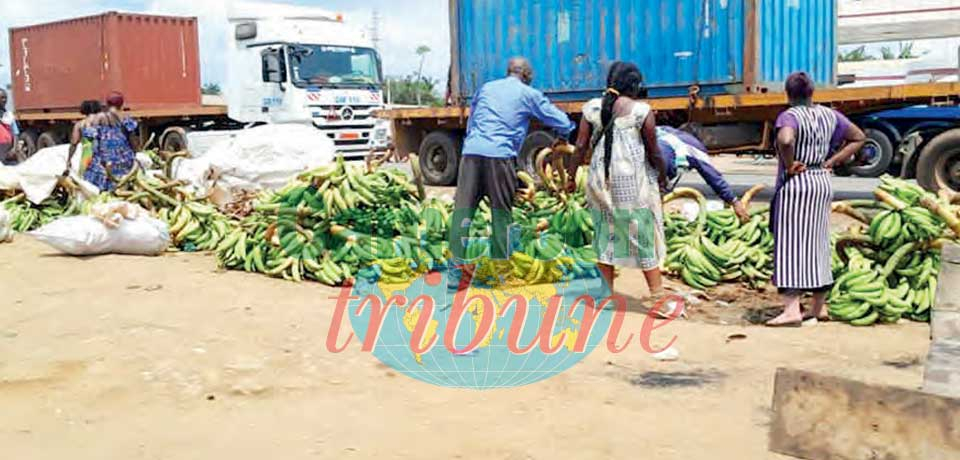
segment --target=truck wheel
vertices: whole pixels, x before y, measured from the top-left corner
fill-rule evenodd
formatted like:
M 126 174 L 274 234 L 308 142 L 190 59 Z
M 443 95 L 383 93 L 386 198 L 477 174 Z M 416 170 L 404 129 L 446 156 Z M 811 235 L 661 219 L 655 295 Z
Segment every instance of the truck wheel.
M 545 148 L 552 146 L 555 140 L 554 136 L 545 131 L 534 131 L 526 137 L 520 149 L 518 163 L 518 169 L 525 171 L 539 181 L 540 177 L 535 168 L 536 155 Z
M 20 133 L 18 138 L 22 148 L 21 153 L 24 158 L 28 158 L 37 152 L 38 136 L 36 132 L 32 130 L 27 130 Z
M 173 127 L 168 129 L 162 134 L 160 146 L 161 151 L 177 153 L 188 150 L 187 132 L 183 128 L 177 127 Z
M 455 183 L 457 178 L 462 140 L 455 133 L 447 131 L 434 131 L 426 136 L 421 143 L 419 153 L 419 159 L 424 178 L 429 185 L 449 186 Z
M 46 131 L 39 136 L 37 140 L 36 145 L 37 150 L 52 147 L 64 143 L 62 139 L 57 132 L 53 131 Z
M 921 186 L 934 193 L 945 188 L 960 193 L 960 129 L 954 129 L 945 132 L 934 138 L 925 146 L 920 155 L 917 166 L 917 179 Z
M 865 129 L 866 142 L 863 148 L 856 156 L 855 162 L 849 169 L 854 175 L 871 178 L 878 177 L 886 173 L 893 160 L 894 154 L 894 148 L 890 139 L 881 131 L 873 129 Z

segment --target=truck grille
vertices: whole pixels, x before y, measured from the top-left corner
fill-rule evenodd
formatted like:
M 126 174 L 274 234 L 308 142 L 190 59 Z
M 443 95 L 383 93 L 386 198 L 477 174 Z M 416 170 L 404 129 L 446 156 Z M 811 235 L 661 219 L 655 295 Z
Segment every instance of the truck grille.
M 373 111 L 379 109 L 379 106 L 373 105 L 352 105 L 348 106 L 340 105 L 311 105 L 309 108 L 315 121 L 327 125 L 349 124 L 373 119 Z M 342 118 L 344 107 L 349 107 L 352 114 L 348 119 Z

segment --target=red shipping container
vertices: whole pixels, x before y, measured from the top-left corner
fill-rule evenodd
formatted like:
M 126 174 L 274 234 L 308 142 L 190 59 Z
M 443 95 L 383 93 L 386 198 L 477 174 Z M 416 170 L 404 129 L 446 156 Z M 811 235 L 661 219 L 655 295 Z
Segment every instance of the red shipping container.
M 10 29 L 11 74 L 15 105 L 18 111 L 54 111 L 75 110 L 83 100 L 94 99 L 103 101 L 112 90 L 124 93 L 127 108 L 131 110 L 164 109 L 199 106 L 201 102 L 197 19 L 192 17 L 171 17 L 109 12 L 101 15 Z

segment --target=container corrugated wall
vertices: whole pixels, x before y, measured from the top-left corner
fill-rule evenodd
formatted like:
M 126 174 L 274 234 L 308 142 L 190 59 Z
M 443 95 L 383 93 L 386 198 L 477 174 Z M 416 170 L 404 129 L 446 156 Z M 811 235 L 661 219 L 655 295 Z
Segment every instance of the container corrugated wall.
M 583 99 L 594 96 L 605 88 L 606 69 L 615 59 L 635 62 L 644 73 L 653 97 L 685 95 L 689 86 L 699 84 L 703 94 L 742 91 L 747 63 L 751 65 L 756 82 L 780 81 L 782 76 L 809 63 L 820 83 L 832 83 L 834 70 L 822 63 L 835 57 L 834 16 L 821 11 L 827 4 L 829 12 L 835 10 L 835 0 L 450 0 L 454 69 L 459 71 L 454 86 L 462 98 L 469 98 L 484 82 L 503 77 L 507 60 L 514 55 L 528 56 L 535 70 L 535 86 L 556 99 Z M 753 57 L 747 57 L 746 34 L 762 30 L 755 39 L 760 49 Z M 748 10 L 758 4 L 757 25 L 747 27 Z M 779 10 L 789 10 L 785 15 L 766 17 Z M 789 38 L 800 31 L 805 42 Z M 817 30 L 830 31 L 817 41 Z M 815 21 L 821 28 L 805 31 Z M 767 56 L 781 56 L 771 61 Z
M 133 109 L 192 107 L 200 104 L 200 64 L 196 18 L 190 18 L 107 13 L 102 15 L 14 29 L 10 30 L 12 85 L 18 110 L 75 110 L 83 100 L 94 99 L 103 100 L 110 91 L 118 90 L 124 93 L 127 107 Z
M 198 30 L 196 18 L 120 14 L 109 18 L 108 25 L 112 39 L 110 60 L 113 66 L 120 66 L 113 74 L 112 87 L 122 91 L 127 99 L 144 108 L 165 108 L 188 105 L 193 106 L 200 104 L 201 91 Z
M 103 16 L 81 18 L 53 24 L 10 29 L 11 83 L 17 110 L 50 109 L 76 107 L 83 98 L 96 94 L 99 100 L 104 76 L 101 56 L 103 47 Z
M 837 50 L 837 7 L 836 0 L 756 0 L 758 4 L 759 32 L 759 62 L 758 83 L 773 88 L 782 88 L 782 83 L 791 72 L 799 70 L 807 71 L 821 85 L 835 85 Z

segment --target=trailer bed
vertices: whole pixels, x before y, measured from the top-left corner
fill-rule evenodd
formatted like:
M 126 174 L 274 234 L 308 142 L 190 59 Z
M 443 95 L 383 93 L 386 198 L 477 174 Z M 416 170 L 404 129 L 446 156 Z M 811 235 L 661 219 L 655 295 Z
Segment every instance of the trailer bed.
M 779 113 L 787 107 L 787 99 L 784 93 L 774 92 L 718 95 L 699 97 L 694 88 L 691 97 L 656 98 L 648 101 L 664 122 L 672 124 L 691 122 L 704 124 L 723 123 L 747 123 L 772 122 Z M 831 88 L 817 89 L 814 101 L 834 108 L 849 115 L 884 109 L 926 104 L 933 105 L 955 104 L 960 102 L 960 83 L 954 82 L 853 88 Z M 395 146 L 402 152 L 417 152 L 426 133 L 436 130 L 461 131 L 465 129 L 470 109 L 464 106 L 445 107 L 392 109 L 378 112 L 377 116 L 392 121 Z M 579 119 L 583 101 L 571 102 L 558 102 L 557 105 L 574 119 Z M 714 154 L 758 147 L 752 145 L 726 149 L 717 149 Z

